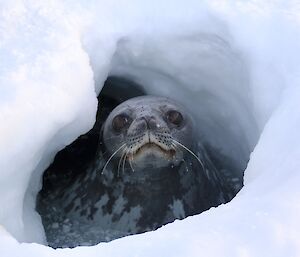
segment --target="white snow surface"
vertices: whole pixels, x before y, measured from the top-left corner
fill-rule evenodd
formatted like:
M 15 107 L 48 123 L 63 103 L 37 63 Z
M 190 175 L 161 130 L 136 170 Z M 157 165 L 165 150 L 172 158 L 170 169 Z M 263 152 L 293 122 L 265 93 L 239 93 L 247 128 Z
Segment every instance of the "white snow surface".
M 300 138 L 300 5 L 299 1 L 175 1 L 104 0 L 100 1 L 54 1 L 22 0 L 9 1 L 1 0 L 0 6 L 0 162 L 0 256 L 131 256 L 243 256 L 300 256 L 300 171 Z M 124 238 L 90 247 L 54 250 L 46 246 L 44 233 L 39 216 L 34 210 L 35 197 L 41 186 L 41 175 L 53 159 L 55 154 L 93 126 L 97 105 L 96 97 L 108 75 L 120 75 L 129 77 L 142 84 L 148 93 L 171 96 L 186 104 L 198 119 L 199 133 L 208 141 L 238 162 L 246 161 L 252 151 L 245 175 L 245 186 L 231 202 L 195 216 L 169 224 L 156 231 Z

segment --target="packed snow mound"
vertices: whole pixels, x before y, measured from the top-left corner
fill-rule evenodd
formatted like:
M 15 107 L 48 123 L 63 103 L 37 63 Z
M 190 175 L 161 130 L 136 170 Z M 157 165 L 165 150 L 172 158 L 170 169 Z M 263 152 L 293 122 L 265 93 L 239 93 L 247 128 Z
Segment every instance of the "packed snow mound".
M 0 128 L 0 205 L 0 246 L 1 256 L 160 256 L 168 254 L 174 256 L 243 256 L 300 256 L 299 189 L 300 142 L 297 136 L 300 129 L 300 69 L 300 5 L 296 2 L 277 1 L 275 5 L 251 1 L 230 3 L 189 1 L 184 3 L 180 1 L 130 1 L 95 1 L 78 3 L 54 1 L 50 2 L 20 1 L 0 3 L 0 114 L 2 121 Z M 229 203 L 196 216 L 170 224 L 154 232 L 129 237 L 92 247 L 58 250 L 37 244 L 18 243 L 23 242 L 46 243 L 40 219 L 34 209 L 36 195 L 41 186 L 41 175 L 58 151 L 91 128 L 95 120 L 98 93 L 109 75 L 127 76 L 143 85 L 148 93 L 171 96 L 187 104 L 191 111 L 198 115 L 202 136 L 242 163 L 247 162 L 247 155 L 253 150 L 245 175 L 245 185 L 241 192 Z

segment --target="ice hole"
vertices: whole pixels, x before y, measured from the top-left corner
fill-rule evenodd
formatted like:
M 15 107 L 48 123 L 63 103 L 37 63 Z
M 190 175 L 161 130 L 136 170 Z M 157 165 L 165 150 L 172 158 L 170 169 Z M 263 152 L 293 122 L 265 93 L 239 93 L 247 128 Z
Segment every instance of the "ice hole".
M 167 37 L 159 41 L 120 40 L 112 57 L 111 68 L 108 78 L 102 88 L 101 77 L 96 77 L 99 72 L 96 57 L 90 55 L 92 67 L 95 75 L 96 89 L 100 91 L 97 119 L 93 129 L 86 134 L 81 136 L 74 142 L 56 155 L 55 160 L 43 174 L 43 189 L 38 193 L 36 209 L 41 214 L 48 243 L 51 247 L 75 247 L 79 245 L 93 245 L 103 241 L 109 241 L 126 235 L 112 233 L 106 230 L 102 234 L 100 239 L 97 231 L 88 231 L 91 225 L 83 224 L 75 224 L 79 228 L 75 232 L 71 229 L 75 222 L 54 213 L 60 213 L 60 206 L 49 206 L 46 199 L 56 187 L 68 187 L 71 178 L 81 175 L 95 156 L 99 140 L 99 133 L 105 116 L 117 105 L 127 99 L 141 95 L 158 95 L 170 97 L 183 104 L 192 113 L 197 125 L 197 134 L 215 167 L 235 182 L 236 193 L 241 189 L 243 181 L 243 173 L 248 162 L 250 153 L 257 139 L 257 127 L 253 117 L 254 113 L 249 86 L 249 76 L 246 63 L 238 51 L 234 50 L 228 41 L 218 36 L 204 34 L 193 38 L 183 37 L 176 40 Z M 177 53 L 177 58 L 173 59 L 172 51 Z M 66 208 L 74 208 L 73 203 Z M 89 201 L 87 196 L 83 201 Z M 87 50 L 89 53 L 89 45 L 87 44 Z M 172 47 L 168 42 L 173 42 Z M 182 217 L 178 213 L 178 219 Z M 160 224 L 157 228 L 164 224 Z

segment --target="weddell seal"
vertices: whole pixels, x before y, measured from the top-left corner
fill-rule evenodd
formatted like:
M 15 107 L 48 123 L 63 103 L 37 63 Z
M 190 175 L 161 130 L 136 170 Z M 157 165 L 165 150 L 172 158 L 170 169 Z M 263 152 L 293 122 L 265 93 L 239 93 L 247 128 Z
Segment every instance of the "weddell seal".
M 214 165 L 196 136 L 195 130 L 197 126 L 188 111 L 178 103 L 168 98 L 153 96 L 141 96 L 127 100 L 116 107 L 108 116 L 101 128 L 99 145 L 97 155 L 87 168 L 76 176 L 61 185 L 57 185 L 39 196 L 37 210 L 41 215 L 49 245 L 55 248 L 60 247 L 74 247 L 80 245 L 93 245 L 103 241 L 108 241 L 122 236 L 154 230 L 172 221 L 203 212 L 211 207 L 227 202 L 233 198 L 237 191 L 235 187 L 230 184 L 225 176 Z

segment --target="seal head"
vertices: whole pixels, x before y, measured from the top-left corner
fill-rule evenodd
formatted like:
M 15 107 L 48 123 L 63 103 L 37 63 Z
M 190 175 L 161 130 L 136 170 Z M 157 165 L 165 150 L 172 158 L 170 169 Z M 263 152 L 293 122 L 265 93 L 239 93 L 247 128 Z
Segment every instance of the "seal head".
M 159 168 L 170 166 L 176 166 L 183 160 L 183 151 L 179 149 L 180 144 L 190 149 L 192 147 L 193 121 L 187 110 L 182 106 L 174 101 L 165 97 L 150 96 L 134 97 L 126 101 L 115 108 L 108 117 L 103 128 L 103 142 L 110 156 L 118 157 L 129 162 L 133 169 L 149 167 Z

